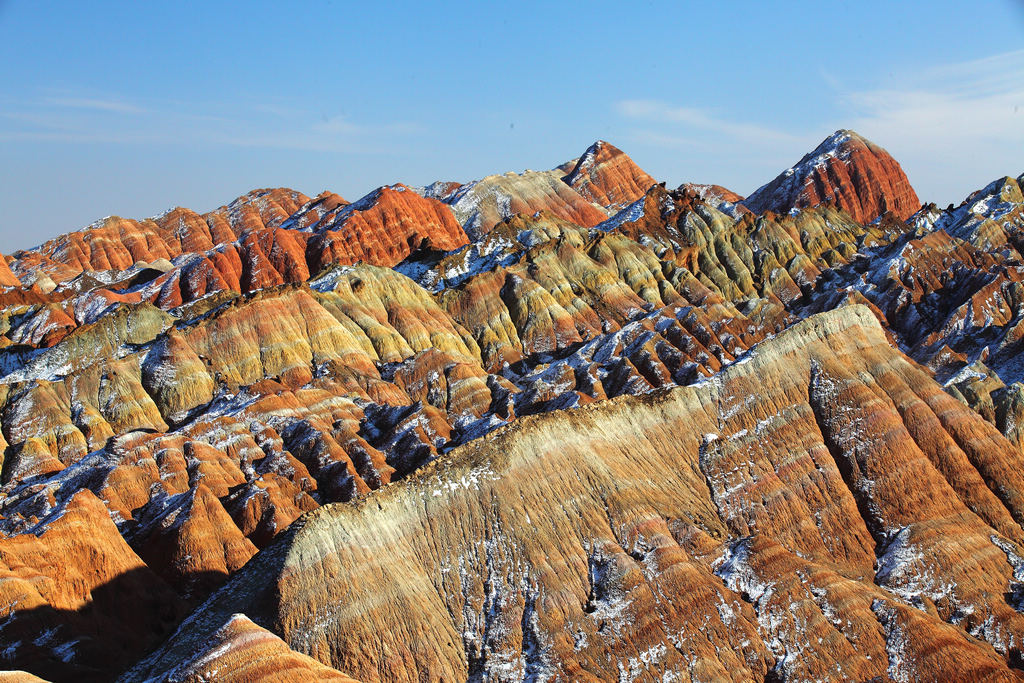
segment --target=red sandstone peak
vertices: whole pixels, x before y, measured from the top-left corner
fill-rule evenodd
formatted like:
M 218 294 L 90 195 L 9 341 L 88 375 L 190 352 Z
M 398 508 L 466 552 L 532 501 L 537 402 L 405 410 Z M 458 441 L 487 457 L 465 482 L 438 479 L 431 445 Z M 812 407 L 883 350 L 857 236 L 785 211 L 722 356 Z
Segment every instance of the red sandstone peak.
M 310 248 L 318 253 L 317 265 L 322 266 L 332 262 L 351 263 L 362 261 L 379 265 L 393 266 L 405 258 L 416 248 L 426 243 L 435 248 L 447 251 L 465 245 L 469 240 L 448 205 L 434 199 L 421 196 L 402 183 L 378 188 L 362 198 L 338 211 L 329 225 L 319 224 L 313 228 L 319 234 L 311 240 Z
M 610 143 L 600 140 L 589 147 L 576 163 L 574 168 L 562 179 L 588 200 L 610 209 L 620 209 L 642 197 L 649 188 L 657 182 L 632 161 L 629 156 Z
M 838 130 L 796 164 L 750 195 L 743 204 L 756 213 L 772 212 L 785 213 L 794 208 L 800 209 L 828 202 L 845 210 L 858 222 L 869 222 L 887 212 L 904 221 L 921 207 L 917 195 L 899 164 L 883 149 L 853 131 Z
M 271 189 L 255 189 L 236 199 L 226 206 L 221 207 L 205 215 L 209 223 L 212 216 L 220 216 L 227 220 L 236 234 L 246 230 L 267 227 L 275 227 L 281 224 L 310 200 L 306 195 L 288 188 L 275 188 Z

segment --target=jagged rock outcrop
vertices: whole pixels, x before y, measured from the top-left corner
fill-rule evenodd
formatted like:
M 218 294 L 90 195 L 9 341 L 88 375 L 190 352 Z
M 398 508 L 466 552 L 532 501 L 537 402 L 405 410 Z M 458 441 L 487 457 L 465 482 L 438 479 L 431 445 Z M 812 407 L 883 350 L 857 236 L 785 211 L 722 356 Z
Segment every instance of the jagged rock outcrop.
M 750 211 L 741 204 L 744 197 L 724 187 L 714 184 L 685 183 L 679 186 L 678 190 L 694 194 L 712 207 L 724 212 L 742 214 Z
M 618 211 L 643 196 L 656 181 L 638 166 L 621 150 L 607 142 L 599 140 L 589 147 L 563 179 L 569 185 L 587 200 L 614 211 Z
M 1007 385 L 1024 379 L 1017 362 L 1024 325 L 1024 303 L 1022 286 L 1024 258 L 1014 245 L 1024 227 L 1024 199 L 1015 180 L 1006 177 L 973 194 L 958 207 L 943 211 L 929 204 L 907 222 L 910 230 L 888 245 L 876 247 L 822 275 L 800 309 L 803 313 L 833 308 L 841 300 L 856 300 L 870 304 L 890 331 L 896 336 L 914 358 L 934 369 L 943 382 L 971 363 L 982 362 Z
M 331 506 L 309 516 L 250 564 L 126 680 L 162 674 L 244 609 L 296 650 L 366 681 L 465 680 L 476 676 L 549 677 L 578 680 L 615 680 L 625 671 L 631 680 L 704 679 L 936 678 L 1015 680 L 1024 619 L 1004 598 L 1016 589 L 1024 536 L 1022 456 L 986 422 L 946 394 L 926 373 L 891 347 L 873 314 L 864 307 L 848 307 L 799 323 L 712 379 L 694 386 L 521 420 L 491 438 L 462 447 L 406 482 L 355 505 Z
M 830 203 L 848 212 L 857 222 L 866 223 L 888 212 L 902 221 L 920 209 L 921 203 L 900 165 L 883 149 L 852 131 L 840 129 L 794 165 L 744 199 L 742 204 L 759 215 L 768 211 L 779 213 Z

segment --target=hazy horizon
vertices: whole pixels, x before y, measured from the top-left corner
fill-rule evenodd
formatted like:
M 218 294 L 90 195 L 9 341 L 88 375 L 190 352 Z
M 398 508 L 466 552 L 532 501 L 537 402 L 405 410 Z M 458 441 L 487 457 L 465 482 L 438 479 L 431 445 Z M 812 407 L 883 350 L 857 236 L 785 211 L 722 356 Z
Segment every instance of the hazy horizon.
M 888 150 L 900 162 L 923 202 L 956 203 L 994 178 L 1024 172 L 1019 156 L 1024 146 L 1024 10 L 1010 0 L 965 6 L 945 1 L 912 7 L 869 2 L 825 11 L 807 3 L 679 9 L 669 3 L 649 3 L 638 9 L 598 3 L 581 8 L 540 5 L 514 12 L 462 2 L 444 10 L 411 3 L 350 9 L 328 2 L 288 15 L 270 3 L 250 3 L 243 12 L 213 5 L 190 9 L 102 4 L 0 2 L 0 54 L 7 69 L 0 87 L 1 252 L 29 248 L 110 214 L 142 219 L 179 205 L 204 213 L 258 187 L 289 187 L 311 196 L 328 188 L 352 201 L 384 183 L 423 185 L 436 180 L 470 181 L 493 173 L 551 168 L 581 154 L 592 141 L 605 138 L 660 181 L 718 183 L 745 196 L 789 166 L 837 128 L 851 128 Z

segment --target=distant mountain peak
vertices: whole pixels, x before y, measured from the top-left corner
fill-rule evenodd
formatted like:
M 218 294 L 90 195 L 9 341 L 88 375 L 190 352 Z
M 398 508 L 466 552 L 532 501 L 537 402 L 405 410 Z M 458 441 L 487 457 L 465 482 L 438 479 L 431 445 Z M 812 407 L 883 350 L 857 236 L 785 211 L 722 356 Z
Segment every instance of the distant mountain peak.
M 604 140 L 597 140 L 587 148 L 574 167 L 562 180 L 587 199 L 608 209 L 618 210 L 641 198 L 656 181 L 642 169 L 627 155 L 618 148 Z
M 859 222 L 869 222 L 888 211 L 901 219 L 906 219 L 920 208 L 920 201 L 901 167 L 887 151 L 852 130 L 839 129 L 825 139 L 798 162 L 749 196 L 743 204 L 756 213 L 771 211 L 782 213 L 831 201 L 849 213 Z

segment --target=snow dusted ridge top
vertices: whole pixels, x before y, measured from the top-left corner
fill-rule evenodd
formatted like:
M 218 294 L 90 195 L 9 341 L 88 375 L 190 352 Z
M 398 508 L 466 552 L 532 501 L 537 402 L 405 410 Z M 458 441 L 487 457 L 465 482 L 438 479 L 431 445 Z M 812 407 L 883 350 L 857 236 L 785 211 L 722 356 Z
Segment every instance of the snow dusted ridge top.
M 587 171 L 594 166 L 596 158 L 604 144 L 604 140 L 598 140 L 587 149 L 574 168 L 570 173 L 565 176 L 567 180 L 580 174 Z
M 819 166 L 823 164 L 830 158 L 837 158 L 844 161 L 850 157 L 850 147 L 847 143 L 853 141 L 864 142 L 863 138 L 852 131 L 844 129 L 840 129 L 827 138 L 813 150 L 804 156 L 798 164 L 784 172 L 785 175 L 790 175 L 809 166 Z
M 842 129 L 835 132 L 810 152 L 802 157 L 798 163 L 787 169 L 775 179 L 760 187 L 742 202 L 754 211 L 760 213 L 797 195 L 814 168 L 825 165 L 831 158 L 846 162 L 850 158 L 850 142 L 854 140 L 863 141 L 858 134 L 848 130 Z
M 859 223 L 869 223 L 885 213 L 903 221 L 921 208 L 920 200 L 898 162 L 886 151 L 852 131 L 843 129 L 833 133 L 791 167 L 757 190 L 741 203 L 756 213 L 771 211 L 780 214 L 829 202 L 846 211 Z

